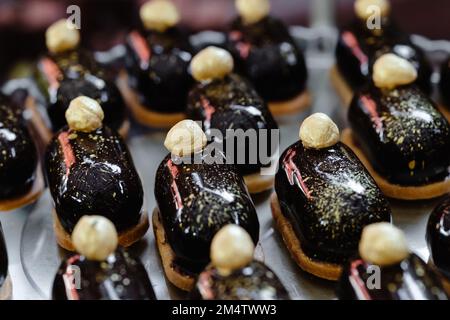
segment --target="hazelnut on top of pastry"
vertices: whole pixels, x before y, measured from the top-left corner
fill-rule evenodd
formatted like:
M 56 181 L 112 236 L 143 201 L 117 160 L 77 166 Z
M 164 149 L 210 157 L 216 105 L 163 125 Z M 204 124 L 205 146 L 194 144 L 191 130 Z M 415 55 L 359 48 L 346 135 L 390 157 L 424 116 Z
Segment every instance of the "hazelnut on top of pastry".
M 339 142 L 339 136 L 340 138 L 339 130 L 336 124 L 326 114 L 322 113 L 315 113 L 304 120 L 300 128 L 299 137 L 302 143 L 305 148 L 316 149 L 320 149 L 329 147 L 334 145 Z
M 257 23 L 264 18 L 269 15 L 270 11 L 270 0 L 236 0 L 235 3 L 236 8 L 244 23 L 249 24 Z
M 365 20 L 377 13 L 373 8 L 378 8 L 381 17 L 385 17 L 389 15 L 391 9 L 389 0 L 356 0 L 354 4 L 354 9 L 356 14 L 360 19 Z
M 76 131 L 86 132 L 90 132 L 94 131 L 102 126 L 102 122 L 104 118 L 104 113 L 99 103 L 95 100 L 85 96 L 79 96 L 71 101 L 69 107 L 66 111 L 65 116 L 70 129 Z
M 232 72 L 234 67 L 234 62 L 232 57 L 230 53 L 223 49 L 213 46 L 209 46 L 198 53 L 192 60 L 190 65 L 192 76 L 198 81 L 208 81 L 223 78 Z
M 180 17 L 179 13 L 175 5 L 169 0 L 152 0 L 154 1 L 149 1 L 142 5 L 140 9 L 140 17 L 143 24 L 145 28 L 149 30 L 153 30 L 163 32 L 172 27 L 178 24 Z
M 207 142 L 207 138 L 201 127 L 194 121 L 190 120 L 182 120 L 170 129 L 168 133 L 164 142 L 164 146 L 174 155 L 181 157 L 189 155 L 201 151 L 205 147 Z
M 217 232 L 212 241 L 210 249 L 210 254 L 212 265 L 216 267 L 220 274 L 225 276 L 230 274 L 235 270 L 242 268 L 249 264 L 253 259 L 255 246 L 250 236 L 245 229 L 237 225 L 230 224 L 224 227 Z
M 45 37 L 46 39 L 46 45 L 49 51 L 53 53 L 61 53 L 65 51 L 71 50 L 77 47 L 80 41 L 80 34 L 75 24 L 70 21 L 66 19 L 61 19 L 51 25 L 46 31 Z
M 359 245 L 359 253 L 363 260 L 369 263 L 381 266 L 387 266 L 396 264 L 408 257 L 410 253 L 404 233 L 398 228 L 387 222 L 381 222 L 369 225 L 364 228 L 361 237 Z
M 407 60 L 396 55 L 392 53 L 387 53 L 379 57 L 375 62 L 373 68 L 373 80 L 375 84 L 378 88 L 393 89 L 399 86 L 408 84 L 412 83 L 417 79 L 418 75 L 416 68 Z
M 103 261 L 116 250 L 118 243 L 118 237 L 116 229 L 113 223 L 105 217 L 93 215 L 91 216 L 83 216 L 76 225 L 72 233 L 72 241 L 77 252 L 84 256 L 89 260 L 98 261 Z

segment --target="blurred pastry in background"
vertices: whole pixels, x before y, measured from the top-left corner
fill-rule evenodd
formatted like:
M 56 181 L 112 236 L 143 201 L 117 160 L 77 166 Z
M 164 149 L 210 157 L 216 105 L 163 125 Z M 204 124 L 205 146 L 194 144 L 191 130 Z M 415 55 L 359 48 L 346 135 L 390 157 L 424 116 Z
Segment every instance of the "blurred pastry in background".
M 447 196 L 434 210 L 431 214 L 428 221 L 426 237 L 427 242 L 430 253 L 430 261 L 438 270 L 442 274 L 444 281 L 444 286 L 450 295 L 450 196 Z
M 406 200 L 428 199 L 440 196 L 450 192 L 450 125 L 444 116 L 440 113 L 435 104 L 417 84 L 418 73 L 416 67 L 410 61 L 392 53 L 388 53 L 379 57 L 376 61 L 373 68 L 372 81 L 365 87 L 357 91 L 350 105 L 348 116 L 350 127 L 343 132 L 342 141 L 351 147 L 375 179 L 385 195 L 392 198 Z
M 8 256 L 4 238 L 2 226 L 0 222 L 0 300 L 8 300 L 12 298 L 12 285 L 8 270 Z
M 270 16 L 270 0 L 236 0 L 235 3 L 239 16 L 232 24 L 228 36 L 229 43 L 228 47 L 236 62 L 236 71 L 248 78 L 262 98 L 267 101 L 271 112 L 275 115 L 292 114 L 300 111 L 309 106 L 310 102 L 310 97 L 306 89 L 307 81 L 307 70 L 303 54 L 291 36 L 287 27 L 281 20 Z
M 164 144 L 170 152 L 160 164 L 156 173 L 155 188 L 155 195 L 157 206 L 153 214 L 153 227 L 158 248 L 166 276 L 171 283 L 182 290 L 189 291 L 193 288 L 197 276 L 210 262 L 210 247 L 214 236 L 224 225 L 235 224 L 240 226 L 248 232 L 254 245 L 258 244 L 259 234 L 259 222 L 254 205 L 245 185 L 244 181 L 233 165 L 213 162 L 209 157 L 206 144 L 207 139 L 199 124 L 191 120 L 183 120 L 175 125 L 168 133 Z
M 245 181 L 250 193 L 257 193 L 272 189 L 274 174 L 263 170 L 270 167 L 279 142 L 278 127 L 266 103 L 247 80 L 233 72 L 234 62 L 230 53 L 223 49 L 215 47 L 209 47 L 199 52 L 193 59 L 191 65 L 191 72 L 197 82 L 189 93 L 187 111 L 187 116 L 191 119 L 201 121 L 205 132 L 216 143 L 221 145 L 228 162 L 232 155 L 234 162 Z M 221 136 L 214 136 L 216 129 L 220 132 Z M 264 131 L 268 134 L 260 134 Z
M 387 201 L 373 179 L 353 152 L 345 145 L 339 141 L 339 130 L 334 122 L 324 113 L 316 113 L 304 120 L 300 128 L 299 140 L 284 151 L 280 158 L 278 171 L 275 178 L 275 191 L 271 198 L 272 214 L 277 228 L 294 260 L 304 271 L 328 280 L 336 280 L 340 277 L 344 263 L 356 253 L 363 227 L 376 222 L 391 222 L 391 211 Z
M 188 35 L 178 25 L 180 14 L 174 4 L 169 0 L 155 0 L 144 3 L 139 11 L 144 31 L 134 30 L 127 37 L 126 43 L 127 47 L 127 55 L 126 59 L 127 71 L 122 73 L 119 81 L 119 85 L 126 100 L 136 120 L 142 124 L 153 127 L 168 128 L 185 118 L 186 101 L 188 93 L 193 81 L 188 69 L 193 49 L 190 45 Z
M 54 228 L 58 244 L 67 250 L 74 251 L 71 234 L 79 219 L 86 215 L 102 215 L 112 221 L 119 234 L 119 244 L 126 247 L 136 242 L 144 236 L 149 226 L 148 215 L 143 205 L 143 187 L 126 144 L 118 133 L 103 124 L 104 114 L 102 109 L 96 100 L 83 96 L 72 100 L 66 112 L 66 119 L 68 124 L 59 130 L 51 140 L 47 148 L 45 156 L 45 170 L 49 187 L 54 204 Z
M 110 79 L 105 75 L 105 71 L 96 63 L 93 53 L 79 47 L 80 35 L 77 26 L 65 19 L 61 19 L 50 26 L 46 33 L 46 42 L 48 54 L 38 60 L 34 78 L 41 94 L 27 102 L 34 114 L 32 121 L 45 143 L 49 141 L 53 134 L 66 125 L 65 113 L 71 100 L 79 96 L 87 96 L 95 100 L 102 105 L 105 113 L 105 122 L 111 129 L 116 130 L 125 137 L 129 128 L 129 122 L 126 115 L 125 104 L 120 92 L 115 84 L 114 79 Z
M 211 262 L 199 275 L 193 290 L 190 294 L 191 299 L 198 300 L 290 300 L 288 292 L 274 272 L 263 263 L 254 259 L 254 244 L 249 234 L 242 228 L 236 225 L 227 225 L 218 231 L 211 243 L 210 254 Z
M 45 187 L 36 145 L 31 132 L 23 116 L 24 106 L 17 103 L 23 103 L 24 99 L 17 99 L 1 94 L 0 95 L 0 148 L 2 151 L 0 157 L 0 211 L 12 210 L 26 205 L 35 201 L 40 195 Z
M 449 122 L 450 122 L 450 57 L 448 57 L 444 62 L 441 67 L 441 76 L 439 85 L 442 105 L 440 107 L 441 112 L 442 112 Z
M 86 216 L 81 218 L 76 225 L 71 237 L 77 253 L 71 255 L 61 263 L 53 282 L 52 295 L 52 300 L 152 300 L 156 299 L 150 280 L 143 264 L 126 250 L 118 246 L 119 241 L 117 232 L 113 223 L 103 216 Z
M 354 5 L 354 9 L 356 17 L 352 24 L 340 31 L 336 48 L 336 64 L 331 71 L 331 79 L 346 108 L 349 105 L 354 92 L 371 80 L 373 64 L 382 54 L 393 53 L 409 61 L 417 71 L 417 77 L 415 81 L 422 90 L 427 93 L 431 93 L 431 77 L 432 69 L 422 50 L 413 44 L 409 35 L 401 31 L 392 20 L 389 0 L 357 0 Z
M 405 236 L 401 230 L 388 223 L 375 223 L 364 228 L 359 245 L 359 256 L 350 260 L 346 265 L 338 283 L 337 292 L 338 298 L 342 300 L 449 300 L 443 288 L 438 275 L 417 255 L 409 251 Z

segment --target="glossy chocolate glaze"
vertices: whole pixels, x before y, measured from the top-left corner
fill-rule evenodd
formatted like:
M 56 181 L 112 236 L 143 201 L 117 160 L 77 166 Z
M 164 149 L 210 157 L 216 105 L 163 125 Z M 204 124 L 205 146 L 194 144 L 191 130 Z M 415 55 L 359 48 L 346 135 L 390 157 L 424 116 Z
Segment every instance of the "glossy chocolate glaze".
M 281 156 L 278 170 L 275 180 L 275 188 L 282 213 L 289 220 L 305 254 L 313 259 L 335 263 L 342 263 L 355 254 L 362 230 L 366 225 L 377 222 L 391 220 L 390 210 L 386 200 L 370 175 L 351 150 L 342 143 L 323 149 L 305 149 L 300 141 L 288 148 Z
M 391 90 L 382 90 L 371 84 L 368 87 L 356 93 L 351 103 L 348 115 L 349 122 L 354 136 L 374 168 L 378 172 L 391 183 L 408 186 L 417 186 L 442 181 L 450 175 L 450 125 L 440 112 L 436 108 L 434 103 L 416 85 L 407 85 Z
M 134 31 L 129 34 L 127 38 L 127 54 L 126 61 L 130 87 L 135 89 L 140 96 L 141 104 L 153 110 L 166 113 L 183 112 L 185 109 L 188 92 L 193 83 L 193 79 L 188 71 L 190 61 L 191 61 L 193 49 L 189 43 L 187 35 L 177 28 L 172 28 L 162 33 L 161 32 L 151 31 L 144 32 Z
M 447 197 L 431 214 L 428 221 L 426 238 L 427 240 L 428 247 L 431 253 L 431 259 L 436 267 L 448 278 L 450 279 L 450 197 Z
M 221 276 L 215 267 L 207 267 L 199 276 L 196 284 L 190 295 L 192 299 L 197 300 L 290 300 L 289 294 L 281 282 L 271 269 L 259 261 L 254 261 L 245 267 L 234 271 L 229 276 Z
M 156 174 L 155 189 L 155 196 L 168 242 L 175 254 L 177 259 L 176 263 L 183 273 L 197 273 L 203 270 L 210 260 L 209 255 L 210 244 L 215 233 L 228 224 L 237 224 L 244 228 L 250 235 L 256 245 L 259 238 L 259 223 L 253 203 L 242 178 L 232 165 L 220 164 L 207 164 L 202 157 L 203 163 L 188 163 L 175 164 L 170 154 L 160 164 Z
M 84 256 L 76 255 L 72 256 L 62 263 L 58 270 L 53 283 L 52 296 L 53 300 L 156 300 L 154 292 L 146 270 L 141 262 L 133 257 L 126 251 L 122 249 L 117 249 L 115 253 L 102 262 L 87 260 Z M 79 284 L 79 289 L 75 288 L 75 278 L 77 274 L 81 277 Z
M 432 71 L 431 67 L 422 50 L 415 46 L 410 40 L 410 36 L 402 32 L 388 19 L 383 19 L 381 29 L 369 30 L 366 25 L 365 21 L 356 20 L 347 28 L 341 31 L 339 35 L 336 50 L 336 60 L 339 71 L 354 91 L 364 86 L 370 78 L 372 73 L 372 67 L 376 59 L 383 54 L 391 52 L 411 62 L 418 69 L 418 75 L 417 84 L 427 93 L 431 93 L 431 86 L 430 79 Z
M 0 288 L 2 287 L 8 275 L 8 258 L 7 251 L 3 234 L 2 226 L 0 222 Z
M 104 123 L 116 130 L 120 128 L 125 118 L 125 106 L 124 101 L 118 89 L 113 80 L 106 76 L 105 71 L 100 68 L 96 63 L 92 55 L 85 51 L 77 49 L 65 53 L 43 57 L 38 62 L 36 76 L 36 80 L 45 97 L 48 116 L 51 122 L 53 131 L 56 132 L 66 124 L 65 113 L 71 101 L 78 96 L 87 96 L 98 101 L 101 105 L 105 115 Z
M 344 300 L 447 300 L 448 298 L 442 286 L 438 277 L 428 265 L 420 258 L 416 254 L 412 254 L 400 263 L 391 266 L 379 267 L 379 273 L 380 279 L 378 288 L 374 287 L 376 283 L 374 279 L 378 266 L 368 264 L 361 259 L 352 260 L 345 267 L 338 284 L 337 291 L 338 298 Z
M 116 228 L 120 232 L 137 225 L 140 219 L 143 202 L 143 190 L 141 182 L 132 160 L 131 156 L 125 143 L 117 133 L 106 126 L 90 133 L 72 131 L 65 127 L 59 131 L 51 141 L 47 149 L 45 157 L 45 168 L 50 189 L 54 202 L 55 208 L 62 225 L 67 232 L 71 233 L 75 225 L 83 215 L 103 215 L 113 222 Z
M 279 129 L 266 104 L 260 97 L 249 83 L 241 77 L 235 74 L 231 74 L 223 79 L 219 79 L 203 83 L 197 83 L 190 93 L 188 98 L 187 117 L 194 120 L 198 120 L 202 121 L 204 131 L 207 135 L 211 134 L 211 129 L 218 129 L 222 134 L 226 141 L 227 129 L 257 130 L 262 129 L 272 130 Z M 235 140 L 235 162 L 240 173 L 244 175 L 257 172 L 263 165 L 260 158 L 253 162 L 249 154 L 250 143 L 247 139 L 245 142 Z M 267 155 L 271 155 L 274 151 L 271 145 L 270 132 L 268 132 L 266 139 Z M 238 163 L 239 157 L 244 154 L 246 155 L 245 163 Z M 258 146 L 264 144 L 259 140 L 260 136 L 256 131 L 256 136 L 258 140 Z M 223 149 L 226 153 L 226 142 L 224 142 Z
M 441 71 L 440 88 L 442 99 L 444 103 L 447 107 L 447 109 L 450 109 L 450 57 L 442 64 Z
M 36 148 L 26 124 L 22 116 L 22 110 L 8 98 L 0 94 L 0 148 L 1 152 L 0 157 L 0 200 L 8 199 L 25 195 L 31 188 L 36 178 L 37 161 L 38 161 Z
M 256 23 L 248 25 L 242 23 L 240 18 L 235 21 L 232 25 L 228 36 L 229 40 L 229 51 L 233 54 L 236 64 L 237 70 L 248 78 L 255 87 L 258 92 L 265 100 L 272 101 L 281 101 L 290 99 L 300 94 L 305 89 L 307 77 L 307 71 L 305 61 L 301 51 L 291 36 L 286 26 L 278 19 L 271 17 L 267 17 Z

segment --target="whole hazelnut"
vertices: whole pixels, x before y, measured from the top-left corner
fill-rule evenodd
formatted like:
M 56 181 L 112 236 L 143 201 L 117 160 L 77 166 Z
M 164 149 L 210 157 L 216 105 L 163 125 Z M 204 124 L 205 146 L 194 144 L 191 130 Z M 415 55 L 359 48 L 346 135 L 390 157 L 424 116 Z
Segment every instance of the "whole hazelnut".
M 270 13 L 270 4 L 269 0 L 236 0 L 235 3 L 236 8 L 244 23 L 249 24 L 257 23 L 264 18 Z
M 154 30 L 162 32 L 178 24 L 180 18 L 179 13 L 175 5 L 171 1 L 167 0 L 154 0 L 147 2 L 141 6 L 140 13 L 140 17 L 142 22 L 146 29 L 150 30 Z
M 375 62 L 373 68 L 373 80 L 375 84 L 378 88 L 383 88 L 391 90 L 399 86 L 409 84 L 413 82 L 417 79 L 418 74 L 416 68 L 407 60 L 400 57 L 395 54 L 391 53 L 387 53 L 379 57 Z
M 339 142 L 340 137 L 339 130 L 336 124 L 326 114 L 320 113 L 315 113 L 304 120 L 300 128 L 299 135 L 300 139 L 302 143 L 305 148 L 318 149 L 326 148 L 334 145 Z
M 180 157 L 186 156 L 197 152 L 203 149 L 207 142 L 207 138 L 201 127 L 194 121 L 190 120 L 182 120 L 173 126 L 169 131 L 164 142 L 164 146 L 173 154 Z
M 389 16 L 390 10 L 390 2 L 387 0 L 356 0 L 354 4 L 354 9 L 357 16 L 358 17 L 363 20 L 366 20 L 376 13 L 372 8 L 377 7 L 379 11 L 381 17 Z
M 222 78 L 231 73 L 234 67 L 234 62 L 231 54 L 227 51 L 217 47 L 211 46 L 204 49 L 194 56 L 192 60 L 190 65 L 192 74 L 194 78 L 198 81 L 205 81 Z
M 49 51 L 53 53 L 60 53 L 66 51 L 71 50 L 77 47 L 80 41 L 80 34 L 75 25 L 70 21 L 65 19 L 61 19 L 51 25 L 46 31 L 45 37 L 46 39 L 46 45 Z
M 71 101 L 69 107 L 66 111 L 65 116 L 70 129 L 72 130 L 84 132 L 90 132 L 94 131 L 102 126 L 102 122 L 104 118 L 104 113 L 101 107 L 97 101 L 88 97 L 84 96 L 79 96 Z

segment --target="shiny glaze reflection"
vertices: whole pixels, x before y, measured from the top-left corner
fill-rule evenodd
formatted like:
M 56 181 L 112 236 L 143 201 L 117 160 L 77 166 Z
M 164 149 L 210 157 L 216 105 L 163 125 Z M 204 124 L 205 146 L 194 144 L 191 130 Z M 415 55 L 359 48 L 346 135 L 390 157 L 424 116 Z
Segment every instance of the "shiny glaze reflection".
M 307 76 L 307 71 L 303 54 L 291 36 L 286 26 L 278 19 L 272 17 L 268 17 L 258 22 L 250 25 L 243 24 L 241 19 L 237 19 L 231 26 L 231 30 L 228 35 L 228 43 L 227 48 L 233 54 L 236 64 L 236 70 L 246 76 L 255 87 L 258 92 L 265 100 L 272 101 L 280 101 L 287 100 L 296 96 L 305 89 Z
M 208 164 L 202 158 L 203 164 L 188 163 L 175 164 L 170 154 L 162 162 L 157 170 L 155 184 L 155 196 L 160 213 L 167 239 L 177 258 L 176 264 L 186 273 L 196 273 L 202 271 L 209 261 L 209 252 L 210 244 L 215 233 L 227 224 L 237 224 L 247 230 L 256 245 L 259 237 L 259 223 L 253 203 L 242 179 L 233 166 L 222 164 Z
M 448 109 L 450 110 L 450 56 L 442 65 L 441 70 L 440 89 L 443 101 L 447 108 Z
M 71 233 L 75 225 L 82 215 L 97 214 L 103 215 L 113 222 L 119 232 L 136 225 L 140 219 L 143 202 L 143 191 L 141 182 L 133 163 L 131 156 L 126 145 L 117 133 L 108 127 L 104 127 L 90 133 L 74 132 L 65 127 L 57 133 L 48 146 L 45 157 L 46 163 L 45 168 L 50 189 L 54 202 L 55 208 L 62 225 L 67 232 Z
M 3 234 L 3 231 L 2 226 L 0 221 L 0 288 L 2 287 L 8 275 L 8 258 L 6 246 Z
M 343 263 L 354 254 L 358 247 L 361 232 L 366 225 L 377 222 L 391 220 L 390 210 L 386 200 L 370 175 L 351 150 L 345 145 L 340 143 L 325 149 L 305 149 L 300 141 L 292 145 L 280 157 L 280 167 L 275 179 L 275 188 L 282 213 L 289 220 L 305 254 L 314 259 L 336 263 Z
M 0 148 L 1 152 L 0 157 L 0 199 L 3 200 L 25 195 L 31 188 L 36 178 L 37 159 L 37 151 L 26 124 L 22 116 L 22 110 L 17 106 L 6 96 L 0 95 Z
M 185 110 L 188 92 L 193 83 L 193 79 L 188 71 L 190 61 L 191 61 L 193 49 L 189 43 L 187 35 L 177 28 L 172 28 L 162 33 L 154 31 L 148 31 L 144 32 L 134 31 L 129 34 L 127 38 L 127 47 L 128 53 L 126 58 L 127 70 L 130 78 L 129 84 L 139 93 L 142 105 L 157 111 L 168 113 L 173 112 L 181 112 Z
M 437 206 L 430 216 L 428 221 L 426 238 L 427 240 L 428 247 L 431 253 L 431 260 L 444 275 L 450 280 L 450 197 L 447 197 L 441 204 Z
M 350 261 L 346 266 L 338 283 L 337 292 L 338 298 L 344 300 L 447 300 L 448 298 L 442 286 L 438 277 L 428 265 L 415 254 L 411 254 L 408 258 L 397 264 L 391 266 L 381 267 L 368 264 L 360 259 Z M 378 288 L 374 287 L 375 283 L 374 278 L 375 270 L 379 270 L 380 279 Z
M 393 90 L 382 90 L 371 85 L 355 94 L 350 106 L 348 117 L 354 136 L 375 169 L 391 183 L 402 185 L 421 185 L 444 180 L 450 175 L 450 125 L 440 112 L 436 108 L 434 103 L 415 85 L 402 86 Z
M 247 81 L 235 74 L 231 74 L 223 79 L 219 79 L 206 83 L 197 83 L 195 87 L 190 92 L 188 100 L 187 115 L 190 119 L 202 121 L 203 129 L 207 135 L 214 134 L 213 129 L 218 129 L 222 134 L 225 140 L 222 150 L 226 152 L 226 138 L 228 129 L 256 130 L 257 146 L 266 144 L 266 155 L 269 157 L 274 151 L 277 141 L 271 141 L 270 131 L 266 137 L 260 136 L 258 129 L 265 129 L 270 130 L 279 129 L 266 104 Z M 235 162 L 240 173 L 244 175 L 256 172 L 264 165 L 261 158 L 253 159 L 254 154 L 250 155 L 250 141 L 243 141 L 235 139 Z M 245 163 L 237 160 L 245 154 Z M 217 143 L 223 142 L 215 138 Z
M 340 72 L 350 86 L 355 90 L 362 87 L 370 79 L 373 64 L 377 58 L 383 54 L 391 52 L 410 61 L 418 71 L 418 75 L 417 84 L 426 92 L 431 92 L 431 85 L 430 80 L 432 69 L 422 50 L 415 46 L 410 40 L 410 36 L 402 32 L 390 20 L 386 18 L 382 20 L 382 25 L 381 29 L 369 30 L 366 25 L 366 21 L 355 20 L 349 27 L 342 30 L 339 35 L 336 50 L 336 56 L 337 66 Z
M 122 249 L 119 249 L 104 262 L 92 261 L 87 260 L 84 256 L 76 255 L 72 256 L 62 263 L 58 270 L 53 284 L 52 295 L 52 300 L 156 300 L 152 285 L 143 264 L 138 260 L 133 257 L 126 251 Z M 80 289 L 75 288 L 76 276 L 80 276 Z
M 214 267 L 209 267 L 200 274 L 193 290 L 190 295 L 191 299 L 198 300 L 290 300 L 288 292 L 273 271 L 262 263 L 257 261 L 254 261 L 245 267 L 234 271 L 229 276 L 222 276 Z
M 53 131 L 56 132 L 66 124 L 65 113 L 71 101 L 75 98 L 82 95 L 87 96 L 98 101 L 101 105 L 105 115 L 104 123 L 114 129 L 118 130 L 121 126 L 125 118 L 125 107 L 123 99 L 113 80 L 108 78 L 105 74 L 105 71 L 100 68 L 94 60 L 92 54 L 82 50 L 73 50 L 68 52 L 56 55 L 52 55 L 41 58 L 38 62 L 36 78 L 39 86 L 44 94 L 47 106 L 47 112 L 51 122 Z

